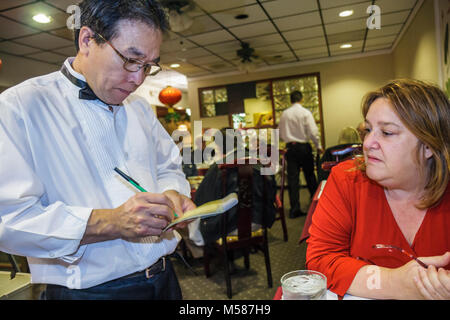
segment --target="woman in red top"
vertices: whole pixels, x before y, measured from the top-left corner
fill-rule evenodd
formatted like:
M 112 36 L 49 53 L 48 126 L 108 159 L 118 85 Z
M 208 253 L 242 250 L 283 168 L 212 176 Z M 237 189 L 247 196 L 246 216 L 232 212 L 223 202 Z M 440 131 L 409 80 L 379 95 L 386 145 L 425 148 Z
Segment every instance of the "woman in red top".
M 390 83 L 379 90 L 368 94 L 363 104 L 366 132 L 363 146 L 364 160 L 349 160 L 333 168 L 313 216 L 307 250 L 307 268 L 321 272 L 327 276 L 329 289 L 342 297 L 345 293 L 362 297 L 382 299 L 450 299 L 450 188 L 449 184 L 450 152 L 450 104 L 446 96 L 439 88 L 419 81 L 409 80 L 398 80 Z M 377 244 L 393 245 L 402 249 L 404 253 L 397 249 L 373 248 Z M 408 254 L 416 257 L 429 268 L 424 268 L 415 260 L 410 258 Z

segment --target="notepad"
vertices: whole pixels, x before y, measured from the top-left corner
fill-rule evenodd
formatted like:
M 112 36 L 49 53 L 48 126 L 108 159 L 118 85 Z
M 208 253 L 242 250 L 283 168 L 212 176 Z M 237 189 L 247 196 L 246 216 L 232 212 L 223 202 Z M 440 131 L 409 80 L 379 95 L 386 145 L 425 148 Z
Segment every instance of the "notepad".
M 182 217 L 173 220 L 163 231 L 165 231 L 177 224 L 181 222 L 198 218 L 204 218 L 213 216 L 224 213 L 233 207 L 238 203 L 238 198 L 236 193 L 232 193 L 223 198 L 209 202 L 208 202 L 192 210 L 185 212 Z

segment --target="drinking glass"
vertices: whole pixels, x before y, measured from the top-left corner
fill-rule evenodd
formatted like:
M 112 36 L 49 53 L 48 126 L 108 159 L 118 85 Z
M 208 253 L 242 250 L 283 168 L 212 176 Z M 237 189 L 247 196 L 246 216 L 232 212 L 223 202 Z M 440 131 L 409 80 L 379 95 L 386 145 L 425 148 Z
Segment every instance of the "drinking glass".
M 281 279 L 282 291 L 282 300 L 326 300 L 327 286 L 327 278 L 322 274 L 316 271 L 308 270 L 297 270 L 284 274 Z

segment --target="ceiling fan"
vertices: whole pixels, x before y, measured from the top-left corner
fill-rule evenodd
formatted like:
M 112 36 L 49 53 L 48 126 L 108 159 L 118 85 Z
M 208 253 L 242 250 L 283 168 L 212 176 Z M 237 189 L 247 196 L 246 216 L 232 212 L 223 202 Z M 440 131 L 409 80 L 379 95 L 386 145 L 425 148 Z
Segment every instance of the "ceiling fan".
M 159 0 L 163 6 L 167 10 L 169 18 L 169 22 L 171 31 L 176 32 L 181 32 L 186 30 L 190 28 L 193 24 L 193 20 L 187 13 L 195 8 L 195 4 L 189 0 Z
M 256 59 L 259 57 L 254 53 L 255 51 L 254 49 L 250 47 L 249 43 L 245 42 L 241 42 L 241 49 L 240 49 L 236 51 L 237 55 L 241 60 L 242 63 L 249 63 L 253 62 L 251 58 Z

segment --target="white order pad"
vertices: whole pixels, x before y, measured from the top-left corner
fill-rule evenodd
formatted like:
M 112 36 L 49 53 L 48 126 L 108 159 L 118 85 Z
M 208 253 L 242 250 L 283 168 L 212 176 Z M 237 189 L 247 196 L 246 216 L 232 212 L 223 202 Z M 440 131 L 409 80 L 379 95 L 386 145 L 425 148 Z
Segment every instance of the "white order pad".
M 226 212 L 238 203 L 238 198 L 236 193 L 232 193 L 223 198 L 208 202 L 192 210 L 190 210 L 184 213 L 183 216 L 173 220 L 163 231 L 165 231 L 177 224 L 181 222 L 198 218 L 203 218 L 212 216 L 220 214 Z

